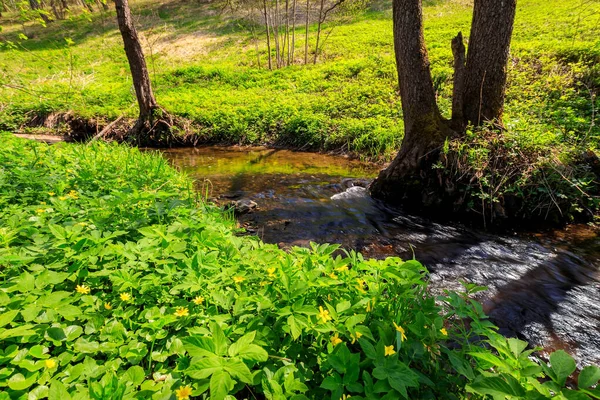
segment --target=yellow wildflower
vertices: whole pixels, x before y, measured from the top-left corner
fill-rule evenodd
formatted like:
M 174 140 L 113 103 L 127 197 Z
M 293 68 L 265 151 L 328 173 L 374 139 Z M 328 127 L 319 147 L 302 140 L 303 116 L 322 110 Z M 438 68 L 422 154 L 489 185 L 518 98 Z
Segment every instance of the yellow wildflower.
M 189 399 L 189 398 L 192 393 L 192 388 L 189 386 L 183 386 L 175 390 L 175 393 L 178 400 L 180 400 Z
M 334 347 L 343 342 L 343 340 L 339 338 L 338 334 L 337 333 L 333 336 L 332 336 L 330 340 L 333 347 Z
M 45 360 L 45 367 L 49 369 L 55 368 L 57 365 L 56 361 L 52 359 L 49 359 Z
M 204 297 L 200 296 L 198 296 L 194 298 L 193 301 L 194 304 L 199 305 L 204 301 Z
M 355 334 L 351 334 L 352 342 L 350 343 L 354 344 L 359 338 L 363 336 L 360 332 L 356 331 Z
M 369 312 L 373 310 L 374 308 L 375 303 L 375 299 L 372 299 L 372 301 L 370 301 L 367 303 L 366 312 Z
M 348 266 L 346 265 L 339 267 L 335 269 L 336 271 L 341 272 L 348 271 Z
M 389 345 L 391 346 L 385 346 L 385 351 L 384 355 L 387 356 L 396 354 L 395 350 L 393 345 Z
M 59 200 L 63 201 L 67 199 L 67 197 L 65 196 L 59 196 Z
M 189 315 L 189 311 L 188 308 L 184 307 L 177 307 L 175 312 L 174 313 L 175 316 L 178 317 L 188 316 Z
M 236 276 L 232 278 L 235 283 L 240 283 L 244 281 L 245 279 L 245 278 L 240 276 Z
M 107 310 L 111 310 L 112 308 L 112 306 L 110 302 L 106 302 L 104 305 L 104 308 Z
M 321 317 L 322 322 L 325 323 L 333 318 L 330 315 L 328 310 L 324 310 L 322 306 L 319 306 L 319 311 L 318 315 L 320 319 Z
M 337 275 L 334 273 L 330 273 L 329 276 L 331 279 L 337 279 Z
M 441 328 L 443 329 L 440 329 L 440 332 L 443 334 L 441 335 L 448 336 L 448 333 L 446 329 L 445 328 Z
M 267 268 L 268 276 L 271 278 L 275 277 L 274 276 L 274 274 L 276 270 L 276 268 L 272 267 L 271 268 Z
M 48 195 L 53 196 L 56 194 L 53 192 L 48 192 Z
M 261 286 L 265 286 L 269 284 L 271 282 L 267 281 L 261 281 L 260 284 Z
M 360 292 L 365 293 L 364 287 L 366 282 L 364 279 L 357 278 L 356 280 L 358 284 L 357 287 L 357 288 Z
M 78 292 L 76 293 L 84 294 L 88 294 L 90 293 L 90 289 L 88 286 L 84 285 L 77 285 L 75 289 Z
M 130 294 L 128 293 L 121 293 L 120 295 L 120 299 L 125 302 L 130 301 L 132 298 Z
M 395 323 L 394 321 L 393 324 L 397 332 L 398 331 L 400 333 L 400 337 L 401 341 L 403 341 L 407 339 L 404 328 L 403 328 Z
M 350 396 L 352 395 L 349 395 L 343 394 L 341 398 L 341 400 L 346 400 L 352 397 Z
M 36 212 L 41 214 L 42 213 L 46 212 L 45 211 L 45 209 L 37 209 Z

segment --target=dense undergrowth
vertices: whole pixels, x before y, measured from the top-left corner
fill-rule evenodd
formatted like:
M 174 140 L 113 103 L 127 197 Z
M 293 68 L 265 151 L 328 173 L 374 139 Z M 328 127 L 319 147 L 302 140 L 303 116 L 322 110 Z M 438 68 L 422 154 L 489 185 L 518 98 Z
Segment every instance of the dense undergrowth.
M 532 358 L 525 342 L 500 336 L 468 293 L 481 289 L 466 284 L 466 293 L 449 293 L 436 301 L 427 291 L 426 270 L 416 260 L 366 260 L 356 252 L 338 252 L 338 246 L 325 244 L 285 251 L 252 237 L 237 237 L 234 221 L 220 210 L 197 199 L 189 179 L 171 168 L 162 157 L 120 145 L 47 145 L 18 139 L 0 132 L 3 147 L 0 160 L 0 399 L 184 399 L 189 398 L 238 399 L 359 399 L 548 398 L 573 399 L 600 398 L 600 390 L 592 388 L 600 377 L 600 368 L 588 366 L 566 387 L 567 378 L 576 370 L 575 362 L 562 350 L 551 355 L 549 364 Z

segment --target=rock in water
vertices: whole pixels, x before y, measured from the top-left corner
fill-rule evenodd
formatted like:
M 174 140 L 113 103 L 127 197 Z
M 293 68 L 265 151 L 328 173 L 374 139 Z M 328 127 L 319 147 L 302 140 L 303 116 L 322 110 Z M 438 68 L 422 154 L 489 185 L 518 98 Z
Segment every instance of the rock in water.
M 247 199 L 240 199 L 242 200 L 235 201 L 230 203 L 230 204 L 234 209 L 235 213 L 239 215 L 250 213 L 254 211 L 258 206 L 259 205 L 255 202 L 251 200 Z

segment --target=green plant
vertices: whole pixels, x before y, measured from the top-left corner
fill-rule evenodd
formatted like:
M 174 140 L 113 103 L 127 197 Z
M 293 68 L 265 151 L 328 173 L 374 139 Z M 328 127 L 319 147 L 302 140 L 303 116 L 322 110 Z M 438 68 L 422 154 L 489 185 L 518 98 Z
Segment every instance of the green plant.
M 338 245 L 320 244 L 285 251 L 254 238 L 237 236 L 233 221 L 219 210 L 198 200 L 188 179 L 168 166 L 160 156 L 119 145 L 47 145 L 18 139 L 0 132 L 4 146 L 0 160 L 0 398 L 99 399 L 151 398 L 156 399 L 263 397 L 269 399 L 362 398 L 367 399 L 484 397 L 492 378 L 514 385 L 516 379 L 524 392 L 546 387 L 539 396 L 571 395 L 563 379 L 573 372 L 561 352 L 551 356 L 551 366 L 534 367 L 523 342 L 501 338 L 470 295 L 481 288 L 467 284 L 465 293 L 448 292 L 437 301 L 427 290 L 425 268 L 415 260 L 365 260 L 359 252 L 341 252 Z M 597 368 L 583 369 L 577 396 L 596 396 Z M 548 376 L 555 385 L 536 380 Z M 507 352 L 516 346 L 519 352 Z

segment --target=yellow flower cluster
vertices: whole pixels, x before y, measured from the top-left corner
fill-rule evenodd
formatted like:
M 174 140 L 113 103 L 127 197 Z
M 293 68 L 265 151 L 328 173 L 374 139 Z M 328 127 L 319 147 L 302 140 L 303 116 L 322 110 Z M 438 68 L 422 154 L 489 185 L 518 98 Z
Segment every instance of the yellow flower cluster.
M 198 296 L 196 297 L 192 300 L 194 304 L 198 305 L 202 304 L 205 299 L 201 296 Z
M 338 333 L 337 333 L 333 336 L 332 336 L 330 340 L 333 347 L 334 347 L 343 342 L 343 340 L 339 338 Z
M 239 276 L 235 276 L 234 278 L 233 276 L 233 281 L 237 284 L 238 284 L 244 281 L 246 279 L 243 277 Z

